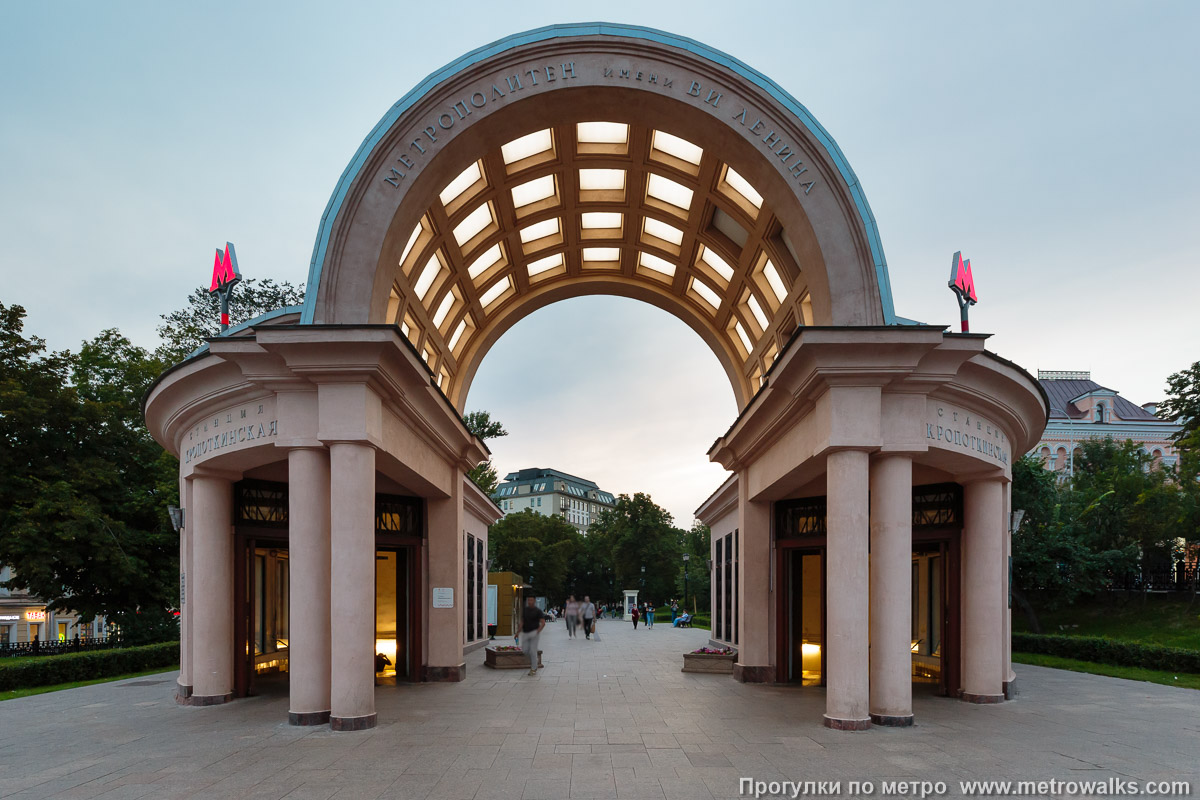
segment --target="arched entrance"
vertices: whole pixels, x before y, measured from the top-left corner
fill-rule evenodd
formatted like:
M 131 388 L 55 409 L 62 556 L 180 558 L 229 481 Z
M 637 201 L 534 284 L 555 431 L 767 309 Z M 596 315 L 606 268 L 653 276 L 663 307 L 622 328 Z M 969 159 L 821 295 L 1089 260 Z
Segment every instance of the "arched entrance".
M 862 188 L 832 139 L 788 93 L 742 63 L 699 43 L 647 29 L 607 25 L 547 27 L 480 48 L 433 75 L 394 106 L 366 138 L 334 191 L 316 239 L 306 304 L 235 329 L 159 379 L 146 401 L 146 420 L 160 442 L 181 457 L 181 488 L 188 514 L 180 545 L 184 587 L 181 693 L 191 703 L 223 702 L 233 691 L 247 594 L 237 575 L 234 490 L 248 480 L 286 482 L 292 722 L 351 730 L 375 725 L 372 687 L 381 639 L 378 563 L 389 533 L 379 511 L 380 497 L 400 498 L 419 513 L 405 538 L 413 679 L 461 680 L 466 650 L 481 644 L 487 528 L 501 513 L 464 475 L 487 454 L 458 418 L 477 366 L 504 331 L 535 309 L 575 295 L 612 294 L 644 300 L 682 319 L 713 349 L 733 388 L 741 414 L 709 455 L 735 474 L 697 513 L 713 526 L 725 626 L 715 638 L 737 641 L 740 680 L 779 680 L 789 648 L 780 563 L 797 538 L 775 521 L 790 501 L 822 498 L 823 674 L 828 675 L 827 725 L 842 728 L 911 722 L 909 603 L 914 547 L 913 486 L 949 483 L 962 487 L 962 696 L 992 702 L 1010 679 L 1003 586 L 1009 464 L 1041 434 L 1045 401 L 1026 372 L 984 351 L 984 339 L 902 321 L 894 315 L 882 249 Z

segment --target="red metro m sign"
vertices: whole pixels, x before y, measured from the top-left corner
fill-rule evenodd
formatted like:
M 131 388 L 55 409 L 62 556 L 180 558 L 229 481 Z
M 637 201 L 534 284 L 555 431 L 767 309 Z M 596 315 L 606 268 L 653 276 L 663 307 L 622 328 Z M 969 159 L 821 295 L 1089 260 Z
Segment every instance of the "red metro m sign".
M 961 332 L 969 332 L 968 311 L 969 306 L 977 303 L 977 298 L 975 290 L 970 260 L 963 260 L 960 251 L 955 253 L 952 259 L 952 266 L 950 278 L 948 285 L 956 295 L 960 308 Z
M 241 280 L 241 274 L 238 268 L 235 250 L 232 243 L 227 242 L 223 254 L 220 248 L 216 250 L 211 283 L 209 293 L 218 295 L 220 302 L 221 331 L 226 330 L 229 326 L 229 296 L 233 286 Z

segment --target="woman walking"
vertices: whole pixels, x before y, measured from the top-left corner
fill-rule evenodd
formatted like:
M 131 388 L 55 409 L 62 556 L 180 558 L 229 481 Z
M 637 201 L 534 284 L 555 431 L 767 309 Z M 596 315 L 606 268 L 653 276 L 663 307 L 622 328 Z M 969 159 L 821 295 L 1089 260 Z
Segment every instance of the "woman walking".
M 655 619 L 655 609 L 652 602 L 648 602 L 646 608 L 646 627 L 649 628 L 653 627 Z
M 633 629 L 636 630 L 638 626 L 639 618 L 639 609 L 635 604 L 631 612 L 631 617 L 633 625 Z

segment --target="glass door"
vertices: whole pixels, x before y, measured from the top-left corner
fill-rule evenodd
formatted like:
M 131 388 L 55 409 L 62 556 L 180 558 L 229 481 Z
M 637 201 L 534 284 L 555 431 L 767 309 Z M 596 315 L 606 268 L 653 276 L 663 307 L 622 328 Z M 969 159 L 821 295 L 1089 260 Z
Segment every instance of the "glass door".
M 411 679 L 413 667 L 409 633 L 410 627 L 409 621 L 411 604 L 409 581 L 409 548 L 376 552 L 375 628 L 375 672 L 377 684 Z
M 821 685 L 824 681 L 824 611 L 823 556 L 821 551 L 791 550 L 788 560 L 788 636 L 789 640 L 788 659 L 788 680 L 803 685 Z

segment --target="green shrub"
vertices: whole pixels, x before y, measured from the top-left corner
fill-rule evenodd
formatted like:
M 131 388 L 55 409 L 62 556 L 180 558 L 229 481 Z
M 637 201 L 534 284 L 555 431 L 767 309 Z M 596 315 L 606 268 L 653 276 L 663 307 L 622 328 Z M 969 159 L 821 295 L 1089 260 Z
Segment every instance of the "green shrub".
M 42 658 L 13 657 L 0 660 L 0 691 L 90 680 L 179 665 L 179 642 L 166 642 L 145 646 L 65 654 Z
M 1026 633 L 1013 633 L 1012 638 L 1012 650 L 1019 652 L 1050 655 L 1109 665 L 1137 667 L 1148 669 L 1195 674 L 1200 674 L 1200 651 L 1105 638 L 1058 635 L 1042 635 Z

